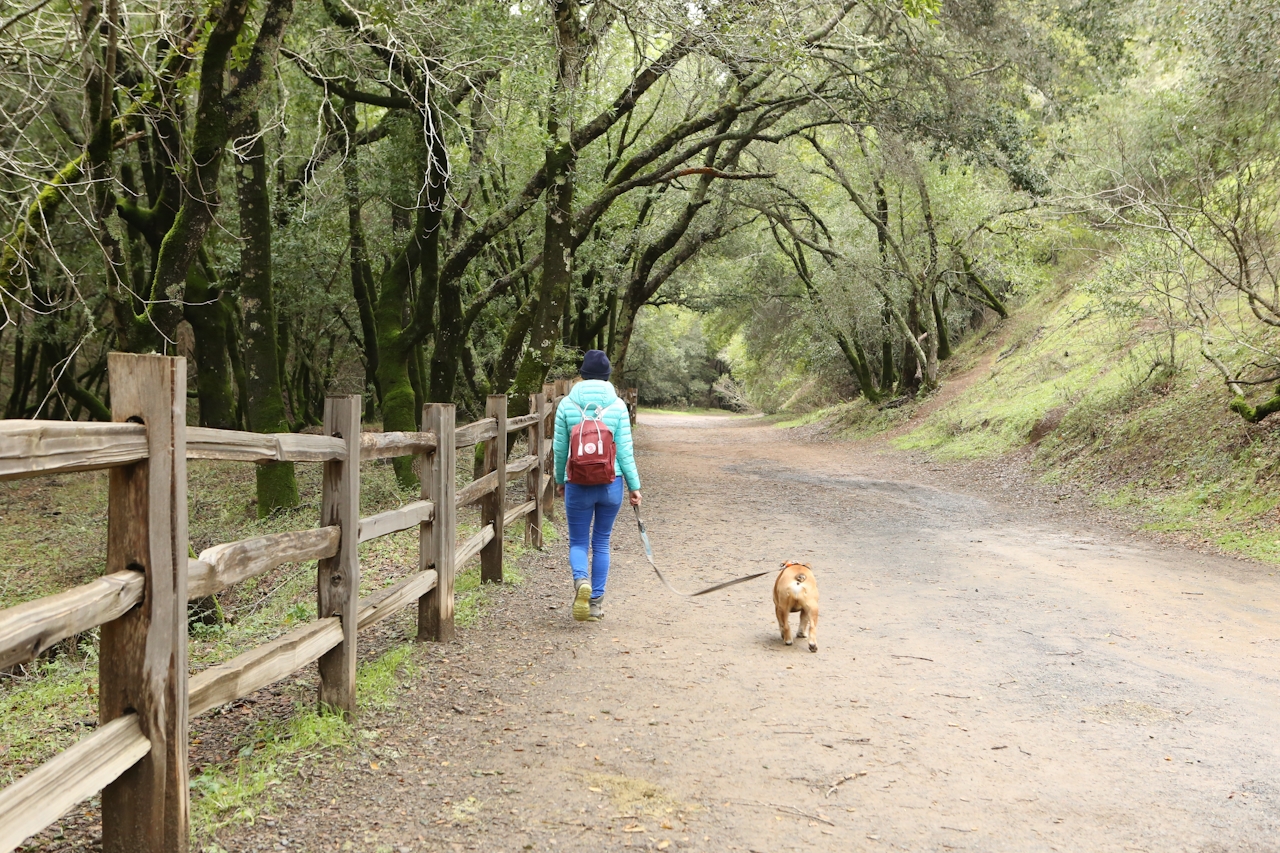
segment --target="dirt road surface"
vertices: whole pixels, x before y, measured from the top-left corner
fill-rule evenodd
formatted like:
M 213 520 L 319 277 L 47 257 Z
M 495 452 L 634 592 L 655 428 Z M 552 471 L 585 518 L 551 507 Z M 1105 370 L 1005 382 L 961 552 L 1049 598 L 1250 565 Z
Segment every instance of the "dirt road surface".
M 605 622 L 572 623 L 564 541 L 535 558 L 524 585 L 501 591 L 489 613 L 454 645 L 431 649 L 420 688 L 407 689 L 400 707 L 362 723 L 380 733 L 381 758 L 355 772 L 318 766 L 302 788 L 282 794 L 279 815 L 222 836 L 227 849 L 482 850 L 674 850 L 1274 851 L 1280 841 L 1280 582 L 1272 567 L 1161 546 L 1014 492 L 973 482 L 873 445 L 814 443 L 751 419 L 642 414 L 638 445 L 648 523 L 657 558 L 677 584 L 689 589 L 794 559 L 813 563 L 822 598 L 818 654 L 779 641 L 766 578 L 691 602 L 663 590 L 645 562 L 629 514 L 619 518 Z

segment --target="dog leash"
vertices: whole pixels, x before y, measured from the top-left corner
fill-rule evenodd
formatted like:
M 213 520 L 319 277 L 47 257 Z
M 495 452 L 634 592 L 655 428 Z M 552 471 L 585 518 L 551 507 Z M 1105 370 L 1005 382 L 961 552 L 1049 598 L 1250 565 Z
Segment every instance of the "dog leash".
M 770 574 L 774 571 L 772 569 L 734 579 L 691 593 L 682 592 L 674 587 L 657 567 L 653 557 L 653 553 L 644 522 L 641 518 L 638 506 L 633 505 L 641 539 L 648 561 L 663 584 L 672 592 L 683 597 L 695 597 L 703 595 Z

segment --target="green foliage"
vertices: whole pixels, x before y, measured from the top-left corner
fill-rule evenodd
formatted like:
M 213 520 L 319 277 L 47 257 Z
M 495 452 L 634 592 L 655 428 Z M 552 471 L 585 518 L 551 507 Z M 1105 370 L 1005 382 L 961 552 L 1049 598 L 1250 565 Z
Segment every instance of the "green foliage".
M 703 317 L 692 310 L 675 306 L 663 306 L 644 310 L 639 314 L 635 335 L 628 356 L 625 384 L 638 388 L 640 400 L 646 406 L 670 406 L 707 405 L 715 400 L 714 385 L 721 373 L 716 355 L 703 331 Z

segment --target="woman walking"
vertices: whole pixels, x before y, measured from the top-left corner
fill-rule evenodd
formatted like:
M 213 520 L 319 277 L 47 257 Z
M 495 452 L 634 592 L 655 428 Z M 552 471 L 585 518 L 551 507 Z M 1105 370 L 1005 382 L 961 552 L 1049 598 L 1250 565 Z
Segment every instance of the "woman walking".
M 556 409 L 554 436 L 554 457 L 557 494 L 564 497 L 569 537 L 569 557 L 574 589 L 573 616 L 577 621 L 599 621 L 603 615 L 603 602 L 610 563 L 610 540 L 613 526 L 623 501 L 623 480 L 630 491 L 630 504 L 637 506 L 641 504 L 640 481 L 635 463 L 628 409 L 608 380 L 612 365 L 601 350 L 588 350 L 579 371 L 584 381 L 575 385 Z M 574 427 L 589 419 L 593 422 L 583 425 L 584 438 L 572 447 L 575 454 L 596 453 L 599 446 L 612 444 L 616 451 L 611 481 L 606 470 L 603 477 L 588 476 L 592 483 L 574 482 L 575 471 L 586 469 L 586 465 L 574 465 L 566 481 Z M 602 436 L 605 427 L 611 436 Z M 588 551 L 590 555 L 590 573 L 588 569 Z

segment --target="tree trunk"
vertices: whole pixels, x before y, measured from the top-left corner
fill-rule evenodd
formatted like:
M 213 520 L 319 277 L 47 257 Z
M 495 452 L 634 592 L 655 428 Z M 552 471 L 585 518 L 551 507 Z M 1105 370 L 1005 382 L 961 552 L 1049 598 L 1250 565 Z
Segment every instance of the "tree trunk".
M 374 316 L 379 358 L 377 379 L 382 392 L 383 429 L 389 431 L 414 431 L 417 427 L 416 396 L 410 372 L 410 361 L 417 358 L 417 348 L 427 334 L 436 333 L 436 348 L 440 347 L 440 329 L 433 328 L 431 311 L 436 299 L 439 281 L 439 242 L 448 168 L 447 151 L 439 133 L 423 141 L 426 145 L 424 171 L 416 176 L 426 181 L 427 193 L 417 210 L 413 226 L 404 246 L 382 275 Z M 393 460 L 397 479 L 403 486 L 414 486 L 417 482 L 410 456 Z M 416 302 L 410 302 L 414 272 L 420 270 L 421 276 Z M 431 127 L 440 127 L 440 116 L 434 113 Z M 435 381 L 433 357 L 432 394 Z M 404 322 L 408 311 L 411 320 Z
M 931 308 L 927 321 L 932 323 L 927 342 L 927 361 L 925 371 L 929 388 L 936 384 L 939 360 L 950 356 L 949 341 L 945 341 L 945 325 L 937 299 L 938 259 L 938 240 L 927 183 L 919 165 L 911 154 L 929 247 L 928 259 L 924 269 L 917 277 L 916 287 L 921 291 L 920 296 L 927 290 Z M 946 355 L 941 355 L 945 345 Z
M 924 368 L 917 356 L 917 348 L 911 339 L 903 342 L 902 364 L 900 385 L 904 391 L 913 394 L 918 390 L 922 382 Z M 908 301 L 908 312 L 906 320 L 908 333 L 914 341 L 918 341 L 921 333 L 919 303 L 914 293 Z
M 33 343 L 24 353 L 25 337 L 23 333 L 23 327 L 19 326 L 18 334 L 16 338 L 12 386 L 5 410 L 5 417 L 11 419 L 21 418 L 25 417 L 28 396 L 33 383 L 37 362 L 39 347 Z
M 547 126 L 549 145 L 545 157 L 546 190 L 541 279 L 530 341 L 510 392 L 518 405 L 530 395 L 539 391 L 555 357 L 572 276 L 574 239 L 573 208 L 576 153 L 573 144 L 573 110 L 582 59 L 580 52 L 581 23 L 578 0 L 551 0 L 556 31 L 557 75 L 548 111 Z
M 289 432 L 289 423 L 285 411 L 278 360 L 277 327 L 272 275 L 272 227 L 265 146 L 256 109 L 242 127 L 243 134 L 253 138 L 247 154 L 238 164 L 236 185 L 240 220 L 240 288 L 245 343 L 244 351 L 247 404 L 246 420 L 249 430 L 265 433 Z M 293 462 L 276 462 L 256 466 L 257 514 L 264 518 L 278 509 L 299 506 L 299 497 Z
M 455 278 L 448 281 L 439 281 L 435 278 L 438 259 L 438 240 L 434 239 L 428 252 L 429 258 L 423 267 L 430 266 L 430 271 L 424 268 L 424 281 L 428 274 L 437 282 L 438 300 L 438 311 L 434 325 L 434 344 L 430 370 L 430 388 L 429 393 L 431 402 L 453 402 L 456 378 L 462 350 L 466 343 L 463 327 L 464 315 L 462 303 L 461 281 Z
M 200 264 L 194 262 L 188 270 L 186 280 L 186 302 L 183 315 L 191 325 L 195 338 L 195 355 L 200 426 L 224 429 L 236 429 L 235 413 L 237 406 L 233 390 L 227 342 L 229 337 L 228 318 L 217 288 L 211 285 Z
M 155 336 L 141 334 L 133 309 L 133 298 L 124 278 L 126 270 L 121 243 L 109 222 L 115 215 L 116 199 L 113 155 L 114 141 L 113 129 L 117 56 L 117 39 L 119 15 L 118 0 L 106 0 L 105 19 L 97 3 L 83 3 L 82 34 L 88 44 L 94 44 L 99 33 L 107 35 L 98 58 L 91 49 L 85 52 L 86 71 L 85 82 L 86 107 L 91 127 L 85 151 L 85 166 L 93 188 L 95 239 L 104 256 L 108 299 L 112 306 L 118 346 L 127 351 L 138 349 Z
M 384 431 L 412 431 L 416 429 L 417 415 L 414 410 L 417 399 L 410 374 L 410 362 L 414 357 L 415 342 L 412 338 L 412 329 L 405 329 L 404 316 L 408 302 L 413 272 L 427 255 L 426 266 L 434 269 L 437 253 L 440 210 L 427 207 L 418 210 L 417 224 L 407 243 L 382 277 L 375 314 L 376 331 L 379 351 L 378 383 L 382 391 L 382 418 Z M 417 484 L 417 477 L 413 470 L 411 456 L 393 459 L 397 480 L 407 488 Z M 427 288 L 425 269 L 422 288 Z
M 372 420 L 375 401 L 380 405 L 382 396 L 378 378 L 379 356 L 376 324 L 374 320 L 375 286 L 367 256 L 361 211 L 361 198 L 358 159 L 358 147 L 355 143 L 356 116 L 354 103 L 348 102 L 342 109 L 341 121 L 347 136 L 346 154 L 342 166 L 348 212 L 349 260 L 352 289 L 360 320 L 368 400 L 365 412 L 365 420 Z
M 960 259 L 968 282 L 977 287 L 982 295 L 977 301 L 984 303 L 996 311 L 1002 319 L 1007 319 L 1008 311 L 1005 305 L 993 292 L 974 268 L 971 259 L 963 252 L 957 249 L 956 253 Z
M 937 337 L 937 360 L 942 361 L 948 360 L 952 354 L 950 341 L 942 306 L 935 288 L 931 295 L 931 299 Z
M 157 323 L 163 333 L 171 333 L 176 326 L 183 301 L 197 301 L 184 291 L 193 281 L 189 274 L 195 268 L 207 232 L 217 212 L 219 178 L 229 135 L 256 109 L 264 77 L 273 64 L 283 31 L 292 13 L 292 0 L 267 0 L 258 33 L 247 56 L 237 68 L 232 62 L 233 52 L 242 42 L 243 29 L 250 5 L 246 0 L 223 0 L 219 7 L 208 12 L 210 25 L 201 60 L 198 96 L 187 169 L 182 185 L 183 201 L 160 246 L 150 292 L 150 315 L 140 321 Z M 196 272 L 197 285 L 204 274 Z
M 537 309 L 536 294 L 521 305 L 510 325 L 502 349 L 499 354 L 494 370 L 493 389 L 505 389 L 511 387 Z
M 880 388 L 887 397 L 891 393 L 897 380 L 894 361 L 893 334 L 893 319 L 891 310 L 887 300 L 883 304 L 881 315 L 881 332 L 882 336 L 881 357 L 881 371 Z

